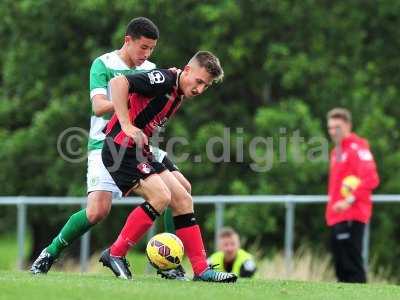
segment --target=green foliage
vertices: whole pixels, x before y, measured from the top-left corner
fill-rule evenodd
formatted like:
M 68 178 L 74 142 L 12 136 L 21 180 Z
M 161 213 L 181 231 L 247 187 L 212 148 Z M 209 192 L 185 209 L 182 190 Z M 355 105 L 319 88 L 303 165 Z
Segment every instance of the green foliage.
M 121 46 L 126 23 L 134 16 L 146 15 L 160 27 L 161 37 L 152 59 L 161 67 L 182 66 L 199 49 L 210 49 L 220 57 L 226 75 L 223 84 L 214 87 L 198 98 L 188 101 L 170 124 L 165 137 L 182 136 L 191 143 L 177 147 L 177 153 L 190 152 L 190 159 L 179 163 L 184 174 L 191 180 L 194 194 L 325 194 L 328 163 L 322 154 L 325 149 L 321 146 L 325 140 L 325 113 L 334 106 L 344 106 L 352 110 L 356 132 L 369 139 L 379 167 L 381 183 L 378 193 L 399 193 L 398 171 L 400 166 L 400 107 L 399 40 L 400 1 L 292 1 L 288 0 L 250 1 L 141 1 L 137 0 L 121 1 L 90 0 L 74 1 L 24 0 L 19 1 L 3 0 L 0 4 L 0 129 L 0 183 L 2 195 L 85 195 L 85 162 L 71 164 L 62 159 L 57 151 L 57 138 L 63 130 L 73 126 L 88 129 L 90 108 L 88 93 L 88 69 L 92 59 L 101 54 Z M 283 215 L 282 207 L 252 206 L 228 206 L 225 222 L 237 227 L 249 242 L 258 239 L 265 248 L 281 242 Z M 381 244 L 381 237 L 398 235 L 397 222 L 400 208 L 389 205 L 376 207 L 372 230 L 372 253 L 380 263 L 387 265 L 400 263 L 396 238 Z M 308 241 L 319 247 L 326 242 L 322 207 L 299 207 L 297 211 L 297 244 Z M 49 226 L 59 227 L 72 209 L 67 208 L 43 214 L 49 210 L 35 211 L 30 217 L 32 221 L 46 219 Z M 207 145 L 211 136 L 221 137 L 213 149 L 217 162 L 206 160 Z M 293 145 L 289 140 L 296 132 L 305 140 L 299 146 Z M 200 220 L 211 216 L 210 209 L 200 208 Z M 288 141 L 284 157 L 280 151 L 285 137 Z M 226 134 L 226 128 L 230 128 L 228 144 L 221 142 Z M 208 223 L 206 238 L 210 241 L 212 224 Z M 230 146 L 230 154 L 221 158 L 225 146 Z M 255 136 L 273 141 L 271 145 L 264 140 L 254 141 Z M 112 225 L 116 232 L 121 223 L 114 221 Z M 121 211 L 115 220 L 125 217 Z M 202 163 L 194 162 L 198 156 Z M 400 277 L 399 270 L 392 271 Z M 85 140 L 79 146 L 85 148 Z

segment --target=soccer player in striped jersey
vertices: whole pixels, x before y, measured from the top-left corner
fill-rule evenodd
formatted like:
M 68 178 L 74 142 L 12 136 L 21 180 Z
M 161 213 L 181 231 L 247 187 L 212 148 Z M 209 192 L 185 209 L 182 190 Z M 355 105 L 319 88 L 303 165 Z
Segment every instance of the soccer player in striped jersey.
M 107 125 L 106 133 L 107 137 L 102 152 L 103 162 L 115 182 L 125 196 L 134 193 L 143 197 L 145 201 L 130 213 L 117 239 L 110 248 L 104 250 L 100 258 L 103 265 L 111 269 L 116 276 L 123 279 L 130 279 L 132 275 L 125 257 L 130 248 L 139 242 L 158 216 L 169 206 L 172 208 L 174 224 L 176 229 L 176 234 L 181 240 L 185 248 L 185 252 L 191 263 L 194 274 L 194 280 L 217 282 L 235 282 L 237 278 L 235 274 L 218 271 L 208 265 L 200 228 L 197 224 L 191 196 L 171 172 L 161 162 L 155 161 L 148 145 L 148 140 L 152 135 L 157 127 L 164 126 L 168 120 L 179 108 L 185 98 L 191 98 L 201 94 L 215 82 L 223 78 L 223 70 L 217 57 L 211 53 L 206 51 L 197 52 L 183 70 L 175 73 L 169 70 L 161 69 L 130 75 L 116 77 L 110 81 L 112 98 L 114 102 L 115 113 Z
M 152 21 L 143 17 L 134 19 L 128 24 L 122 48 L 102 55 L 93 61 L 90 71 L 90 97 L 92 104 L 92 112 L 88 148 L 88 160 L 87 183 L 88 202 L 87 207 L 73 214 L 56 237 L 42 252 L 33 264 L 30 271 L 34 274 L 47 273 L 54 262 L 65 248 L 90 229 L 94 225 L 105 218 L 109 213 L 113 198 L 121 197 L 121 193 L 101 161 L 101 150 L 103 146 L 105 137 L 103 131 L 114 110 L 114 106 L 110 99 L 109 82 L 114 76 L 133 74 L 150 70 L 156 68 L 155 64 L 148 60 L 156 46 L 159 35 L 158 29 Z M 162 150 L 154 147 L 152 150 L 156 160 L 165 164 L 190 194 L 190 183 L 179 171 Z M 164 277 L 174 279 L 184 279 L 184 273 L 183 268 L 173 271 L 160 273 Z

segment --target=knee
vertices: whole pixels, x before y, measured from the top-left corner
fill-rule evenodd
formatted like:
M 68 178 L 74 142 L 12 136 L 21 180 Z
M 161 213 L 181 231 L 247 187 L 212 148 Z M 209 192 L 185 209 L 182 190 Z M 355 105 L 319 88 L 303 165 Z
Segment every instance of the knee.
M 105 205 L 100 205 L 102 206 L 97 206 L 93 208 L 88 208 L 86 211 L 87 216 L 88 220 L 91 224 L 95 224 L 101 221 L 107 217 L 110 211 L 110 208 L 112 207 Z
M 193 201 L 192 196 L 188 193 L 184 193 L 177 198 L 178 199 L 173 199 L 175 200 L 173 204 L 173 210 L 175 214 L 184 214 L 193 212 Z
M 187 181 L 183 183 L 183 185 L 188 194 L 191 195 L 192 191 L 192 187 L 190 182 L 188 181 Z
M 182 185 L 189 195 L 191 195 L 192 189 L 191 184 L 180 172 L 179 175 L 175 175 L 178 180 L 180 183 Z
M 187 178 L 179 171 L 174 171 L 172 172 L 175 177 L 188 193 L 190 194 L 192 193 L 192 189 L 191 184 Z
M 171 200 L 171 193 L 169 189 L 165 187 L 158 188 L 160 189 L 155 190 L 150 200 L 151 200 L 152 203 L 157 203 L 157 207 L 159 208 L 160 212 L 170 204 Z

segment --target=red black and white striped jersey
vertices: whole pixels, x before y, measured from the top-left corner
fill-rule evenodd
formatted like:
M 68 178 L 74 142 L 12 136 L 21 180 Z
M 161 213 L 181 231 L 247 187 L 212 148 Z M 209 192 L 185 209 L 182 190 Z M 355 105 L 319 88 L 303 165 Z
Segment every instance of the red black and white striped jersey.
M 130 121 L 134 126 L 140 128 L 150 138 L 156 128 L 164 125 L 167 120 L 176 112 L 182 102 L 183 96 L 178 90 L 178 81 L 179 75 L 167 69 L 155 69 L 150 71 L 127 75 L 126 76 L 129 83 L 129 93 L 128 104 Z M 116 114 L 114 114 L 107 125 L 105 134 L 109 137 L 112 137 L 115 143 L 129 147 L 132 147 L 134 143 L 133 139 L 128 137 L 122 130 Z

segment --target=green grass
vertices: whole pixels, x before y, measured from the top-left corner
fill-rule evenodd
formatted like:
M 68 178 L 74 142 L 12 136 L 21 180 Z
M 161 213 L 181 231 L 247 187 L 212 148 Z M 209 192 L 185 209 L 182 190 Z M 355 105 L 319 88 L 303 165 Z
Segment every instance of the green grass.
M 17 246 L 14 235 L 8 235 L 6 236 L 1 236 L 0 239 L 0 270 L 11 270 L 16 268 L 17 256 Z
M 61 300 L 80 299 L 84 300 L 93 299 L 99 300 L 106 299 L 128 300 L 145 299 L 161 299 L 166 300 L 171 299 L 175 300 L 182 299 L 188 300 L 215 299 L 243 300 L 248 299 L 291 299 L 302 300 L 325 299 L 339 300 L 394 299 L 400 299 L 400 286 L 376 284 L 366 285 L 285 281 L 240 280 L 235 284 L 221 284 L 197 282 L 184 282 L 170 281 L 152 276 L 135 276 L 133 281 L 126 281 L 117 279 L 110 274 L 90 274 L 84 275 L 73 273 L 52 272 L 44 276 L 32 276 L 26 272 L 0 271 L 0 300 L 17 300 L 24 299 L 35 300 L 52 299 Z
M 0 235 L 0 270 L 15 270 L 17 266 L 17 252 L 18 254 L 16 235 L 14 234 L 8 234 L 6 235 Z M 28 237 L 25 244 L 25 253 L 27 253 L 30 248 L 30 238 Z
M 15 233 L 10 233 L 6 234 L 0 234 L 0 270 L 16 270 L 17 268 L 18 247 L 17 242 L 17 238 Z M 25 242 L 25 253 L 29 253 L 31 245 L 31 240 L 30 235 L 27 235 Z
M 128 258 L 136 275 L 133 281 L 124 281 L 114 278 L 107 269 L 102 267 L 97 261 L 99 254 L 94 255 L 91 260 L 90 269 L 91 273 L 86 274 L 58 272 L 56 265 L 52 272 L 45 276 L 32 277 L 28 272 L 15 272 L 17 251 L 15 235 L 0 237 L 0 300 L 17 300 L 22 299 L 33 300 L 37 299 L 56 300 L 76 299 L 89 300 L 93 299 L 100 300 L 105 299 L 128 300 L 147 299 L 151 300 L 160 299 L 189 300 L 206 299 L 221 300 L 270 299 L 279 300 L 284 299 L 307 300 L 318 299 L 337 300 L 400 299 L 400 288 L 394 285 L 380 284 L 361 285 L 274 280 L 241 280 L 236 284 L 216 284 L 193 282 L 180 282 L 163 280 L 153 275 L 142 275 L 146 270 L 147 260 L 143 253 L 131 252 Z M 80 267 L 76 265 L 66 266 L 62 270 L 77 271 Z M 189 264 L 185 262 L 186 269 L 190 270 Z M 154 270 L 150 271 L 154 274 Z
M 16 234 L 9 234 L 5 235 L 0 235 L 0 270 L 7 271 L 13 271 L 17 269 L 17 256 L 18 252 L 17 239 Z M 135 251 L 130 251 L 127 258 L 131 263 L 134 267 L 135 273 L 140 274 L 145 274 L 148 263 L 147 264 L 147 259 L 144 253 Z M 56 263 L 54 268 L 59 271 L 63 271 L 74 270 L 79 271 L 79 267 L 78 262 L 73 262 L 74 264 L 70 261 L 67 264 L 63 269 L 62 264 L 66 262 L 65 256 L 69 253 L 67 248 L 62 255 L 60 259 L 61 264 Z M 90 261 L 89 270 L 96 272 L 103 270 L 98 261 L 101 252 L 94 254 Z M 28 235 L 25 242 L 25 254 L 29 253 L 31 245 L 31 240 L 29 235 Z

